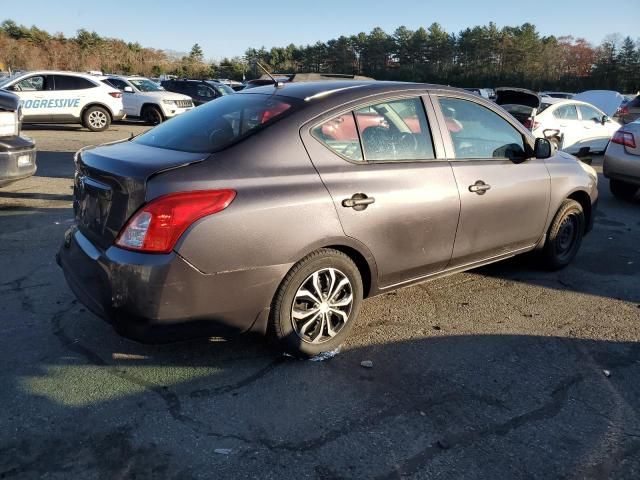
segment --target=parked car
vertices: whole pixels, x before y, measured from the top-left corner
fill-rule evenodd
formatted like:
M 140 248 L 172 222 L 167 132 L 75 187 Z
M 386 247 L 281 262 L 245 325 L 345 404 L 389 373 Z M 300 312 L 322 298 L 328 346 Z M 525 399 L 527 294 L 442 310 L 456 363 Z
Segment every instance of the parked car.
M 26 137 L 20 136 L 21 117 L 20 100 L 18 96 L 12 93 L 0 90 L 0 187 L 35 174 L 36 170 L 36 147 L 34 141 Z
M 161 82 L 161 86 L 167 91 L 179 93 L 189 96 L 192 100 L 195 106 L 198 106 L 215 99 L 227 95 L 235 93 L 233 89 L 228 86 L 218 82 L 202 80 L 179 79 L 181 80 L 167 80 Z
M 151 125 L 156 125 L 167 119 L 186 112 L 194 107 L 192 99 L 185 95 L 166 91 L 159 85 L 144 77 L 136 76 L 112 76 L 101 77 L 102 82 L 115 88 L 122 92 L 124 107 L 128 118 L 139 118 Z
M 536 118 L 533 130 L 534 135 L 548 138 L 558 148 L 573 154 L 577 154 L 582 151 L 591 153 L 604 152 L 613 134 L 620 128 L 620 124 L 610 118 L 607 114 L 591 104 L 573 100 L 562 100 L 545 104 L 544 98 Z
M 0 81 L 0 88 L 13 92 L 20 97 L 24 123 L 79 123 L 93 132 L 107 130 L 113 120 L 122 120 L 125 116 L 121 91 L 100 82 L 96 77 L 86 74 L 70 72 L 48 71 L 35 71 L 20 74 Z
M 603 165 L 603 172 L 605 177 L 609 179 L 611 192 L 616 196 L 625 199 L 631 199 L 637 194 L 640 189 L 640 119 L 622 127 L 614 134 L 606 150 Z
M 572 93 L 566 92 L 544 91 L 539 93 L 540 97 L 547 97 L 563 99 L 569 99 L 573 98 L 574 94 Z
M 549 139 L 555 148 L 563 150 L 573 154 L 592 152 L 604 152 L 611 137 L 620 126 L 601 110 L 587 103 L 574 100 L 565 100 L 549 97 L 540 97 L 533 92 L 522 89 L 516 89 L 498 88 L 496 101 L 533 132 L 536 137 Z
M 337 80 L 345 81 L 349 80 L 356 81 L 370 81 L 374 78 L 359 75 L 324 73 L 298 73 L 294 74 L 286 73 L 274 73 L 270 76 L 266 74 L 257 79 L 251 80 L 245 82 L 245 89 L 254 88 L 259 86 L 272 85 L 276 82 L 280 84 L 296 82 L 338 81 Z
M 528 129 L 533 129 L 537 113 L 541 103 L 541 99 L 535 92 L 526 89 L 509 87 L 500 87 L 495 90 L 496 95 L 495 102 L 506 110 Z
M 224 84 L 231 88 L 232 90 L 237 91 L 241 90 L 244 88 L 244 84 L 241 82 L 222 78 L 224 79 L 212 79 L 212 81 Z
M 135 138 L 108 145 L 83 149 L 77 154 L 74 192 L 75 224 L 67 233 L 57 259 L 73 292 L 90 310 L 111 321 L 122 334 L 148 342 L 198 335 L 229 335 L 250 331 L 265 333 L 294 355 L 307 356 L 334 349 L 342 343 L 356 321 L 363 298 L 536 250 L 547 268 L 560 269 L 572 261 L 593 221 L 597 197 L 596 171 L 562 151 L 554 154 L 547 139 L 537 139 L 495 103 L 461 90 L 433 85 L 386 82 L 333 81 L 266 86 L 221 97 Z
M 576 100 L 588 103 L 594 106 L 603 112 L 609 117 L 613 117 L 616 113 L 621 104 L 625 101 L 625 97 L 618 92 L 607 90 L 590 90 L 574 95 L 573 100 Z
M 487 99 L 491 99 L 492 95 L 490 94 L 492 93 L 489 89 L 481 88 L 464 88 L 464 90 L 468 91 L 483 97 Z
M 635 97 L 625 102 L 619 107 L 614 116 L 614 118 L 618 119 L 622 124 L 630 123 L 640 119 L 640 95 L 636 95 Z

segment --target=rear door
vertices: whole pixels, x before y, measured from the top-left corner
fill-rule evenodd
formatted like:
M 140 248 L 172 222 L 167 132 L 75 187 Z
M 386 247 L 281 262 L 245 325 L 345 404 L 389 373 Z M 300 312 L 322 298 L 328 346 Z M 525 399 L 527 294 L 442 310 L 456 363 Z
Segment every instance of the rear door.
M 53 121 L 57 119 L 61 121 L 80 118 L 82 109 L 91 99 L 91 90 L 97 88 L 96 84 L 85 78 L 69 75 L 52 75 L 55 94 L 52 99 L 54 107 L 52 110 Z
M 432 107 L 428 102 L 426 111 L 421 97 L 415 95 L 410 97 L 383 98 L 324 115 L 312 125 L 304 126 L 300 133 L 310 156 L 333 200 L 345 233 L 365 245 L 374 256 L 378 268 L 379 282 L 382 288 L 440 271 L 446 267 L 451 257 L 460 208 L 458 194 L 451 166 L 445 158 Z M 435 135 L 431 127 L 436 124 Z
M 460 218 L 450 267 L 457 267 L 501 256 L 533 246 L 542 236 L 548 213 L 550 198 L 550 177 L 543 160 L 526 157 L 533 147 L 525 144 L 526 138 L 520 130 L 489 104 L 480 103 L 468 97 L 461 97 L 447 92 L 435 97 L 434 104 L 440 107 L 437 112 L 441 125 L 446 125 L 444 132 L 447 155 L 451 163 L 459 191 L 461 206 Z
M 562 147 L 564 149 L 570 148 L 584 137 L 584 130 L 578 116 L 577 108 L 575 104 L 564 104 L 556 107 L 552 106 L 552 114 L 557 124 L 563 138 Z

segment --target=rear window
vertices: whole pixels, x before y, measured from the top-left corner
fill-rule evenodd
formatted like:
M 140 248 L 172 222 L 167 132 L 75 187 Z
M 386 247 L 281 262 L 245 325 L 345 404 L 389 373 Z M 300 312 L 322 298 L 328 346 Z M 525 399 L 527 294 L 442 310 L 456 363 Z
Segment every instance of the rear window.
M 198 153 L 217 152 L 268 126 L 292 111 L 303 101 L 290 98 L 259 94 L 247 94 L 243 95 L 229 95 L 208 103 L 165 122 L 133 140 L 134 142 L 153 147 Z

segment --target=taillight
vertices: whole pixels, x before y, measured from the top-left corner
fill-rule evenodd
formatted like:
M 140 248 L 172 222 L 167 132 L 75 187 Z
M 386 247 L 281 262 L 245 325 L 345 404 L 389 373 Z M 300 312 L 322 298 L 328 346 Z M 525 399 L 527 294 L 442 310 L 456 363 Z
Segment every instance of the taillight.
M 112 96 L 114 98 L 122 98 L 122 93 L 120 92 L 108 92 L 110 96 Z
M 611 142 L 618 144 L 623 145 L 630 148 L 636 148 L 636 144 L 635 139 L 632 133 L 623 130 L 619 130 L 614 133 Z
M 530 117 L 522 122 L 526 129 L 532 130 L 533 123 Z
M 625 105 L 618 108 L 617 113 L 617 115 L 627 115 L 629 112 L 628 106 Z
M 152 253 L 169 253 L 185 230 L 196 221 L 206 216 L 222 211 L 232 202 L 236 195 L 235 190 L 212 190 L 206 191 L 181 192 L 165 195 L 154 199 L 135 213 L 129 220 L 116 239 L 116 245 L 129 250 Z

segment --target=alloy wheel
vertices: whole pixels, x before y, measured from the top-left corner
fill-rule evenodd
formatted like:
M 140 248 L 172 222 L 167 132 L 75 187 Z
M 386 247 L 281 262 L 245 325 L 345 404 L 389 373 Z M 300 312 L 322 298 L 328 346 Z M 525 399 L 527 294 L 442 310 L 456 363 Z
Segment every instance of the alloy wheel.
M 107 124 L 108 120 L 107 115 L 103 112 L 99 110 L 95 110 L 90 113 L 88 117 L 88 121 L 91 127 L 96 129 L 100 129 L 104 128 Z
M 330 340 L 338 334 L 348 322 L 353 305 L 353 289 L 349 278 L 342 272 L 335 268 L 325 268 L 315 272 L 304 281 L 298 289 L 295 295 L 291 311 L 291 319 L 294 330 L 299 337 L 305 342 L 313 344 L 319 344 Z

